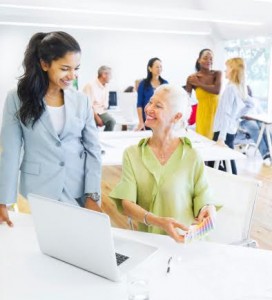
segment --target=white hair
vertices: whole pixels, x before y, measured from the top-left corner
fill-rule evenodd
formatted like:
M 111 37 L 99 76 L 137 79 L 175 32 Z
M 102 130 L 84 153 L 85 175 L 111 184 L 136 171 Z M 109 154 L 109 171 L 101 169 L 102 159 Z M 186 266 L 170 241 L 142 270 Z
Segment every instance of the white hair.
M 170 84 L 163 84 L 156 88 L 155 93 L 163 91 L 167 94 L 167 99 L 171 109 L 172 110 L 174 114 L 181 113 L 182 117 L 179 123 L 180 127 L 185 128 L 183 127 L 187 127 L 188 123 L 188 118 L 189 120 L 192 111 L 191 106 L 189 102 L 189 96 L 187 92 L 181 87 L 176 85 Z

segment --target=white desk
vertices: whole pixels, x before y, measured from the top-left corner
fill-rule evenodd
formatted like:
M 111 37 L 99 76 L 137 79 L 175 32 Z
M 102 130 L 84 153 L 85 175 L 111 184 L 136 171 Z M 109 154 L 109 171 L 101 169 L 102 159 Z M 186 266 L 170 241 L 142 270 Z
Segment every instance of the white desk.
M 116 123 L 120 125 L 135 126 L 138 124 L 137 107 L 137 93 L 135 92 L 130 93 L 126 92 L 117 92 L 117 102 L 118 106 L 112 109 L 109 109 L 108 111 L 116 121 Z
M 122 159 L 123 153 L 126 148 L 130 146 L 138 143 L 141 139 L 146 137 L 150 137 L 152 133 L 151 131 L 142 131 L 138 132 L 132 131 L 123 132 L 117 131 L 112 132 L 100 132 L 99 136 L 102 147 L 106 151 L 102 158 L 103 165 L 122 165 Z M 204 161 L 219 161 L 224 160 L 226 164 L 227 171 L 231 173 L 231 169 L 230 160 L 242 159 L 246 157 L 239 152 L 231 149 L 227 147 L 223 147 L 216 145 L 214 141 L 210 140 L 203 136 L 202 136 L 191 130 L 188 130 L 188 132 L 182 131 L 179 136 L 186 136 L 192 141 L 193 147 L 197 149 L 201 155 Z
M 194 300 L 249 300 L 272 299 L 272 251 L 262 250 L 203 242 L 192 244 L 188 246 L 177 244 L 167 236 L 163 236 L 115 229 L 114 231 L 123 236 L 144 241 L 159 247 L 159 251 L 152 257 L 140 266 L 150 275 L 150 300 L 179 300 L 183 299 Z M 11 229 L 4 225 L 0 225 L 0 300 L 70 300 L 74 299 L 87 300 L 126 300 L 126 282 L 114 283 L 105 279 L 44 255 L 40 252 L 33 227 L 31 215 L 14 214 L 10 215 L 16 226 Z M 174 257 L 170 274 L 166 275 L 167 261 L 170 256 Z M 257 296 L 266 296 L 271 298 L 257 298 Z M 180 256 L 180 260 L 175 259 Z
M 260 131 L 258 137 L 256 145 L 256 149 L 255 154 L 258 149 L 259 145 L 264 134 L 265 131 L 266 133 L 267 140 L 270 156 L 272 159 L 272 149 L 270 132 L 269 128 L 272 124 L 272 117 L 267 114 L 253 114 L 251 115 L 246 115 L 245 118 L 250 120 L 254 120 L 262 123 Z
M 131 114 L 126 115 L 123 110 L 122 110 L 117 107 L 117 108 L 112 109 L 108 110 L 108 112 L 115 120 L 117 125 L 123 125 L 132 126 L 136 126 L 138 123 L 137 113 L 136 116 L 131 116 Z

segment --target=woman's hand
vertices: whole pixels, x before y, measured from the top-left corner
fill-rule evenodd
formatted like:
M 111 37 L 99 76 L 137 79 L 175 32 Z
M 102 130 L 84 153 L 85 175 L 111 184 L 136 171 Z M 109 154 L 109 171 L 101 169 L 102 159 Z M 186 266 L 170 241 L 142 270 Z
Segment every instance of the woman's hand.
M 135 131 L 138 131 L 145 130 L 145 126 L 144 122 L 140 122 L 135 129 Z
M 203 206 L 198 215 L 196 219 L 197 222 L 202 222 L 204 218 L 208 218 L 208 217 L 212 219 L 213 221 L 216 217 L 216 209 L 214 205 L 207 205 Z
M 187 82 L 193 86 L 196 86 L 197 87 L 201 85 L 201 83 L 198 76 L 196 74 L 194 75 L 189 76 Z
M 95 114 L 95 121 L 97 125 L 97 126 L 101 127 L 105 126 L 104 125 L 103 121 L 98 114 Z
M 178 229 L 180 229 L 184 231 L 188 231 L 189 229 L 188 227 L 179 222 L 172 218 L 162 217 L 161 217 L 159 222 L 159 226 L 171 237 L 177 242 L 180 243 L 184 242 L 184 235 L 179 234 L 177 230 Z
M 6 205 L 2 204 L 0 204 L 0 224 L 4 223 L 5 221 L 9 227 L 13 227 L 13 223 L 10 221 L 7 208 Z
M 92 198 L 88 197 L 87 196 L 85 203 L 85 208 L 88 209 L 93 210 L 98 212 L 102 212 L 102 209 L 101 208 L 96 201 L 95 202 Z
M 165 217 L 161 217 L 157 216 L 152 213 L 147 211 L 141 207 L 139 205 L 128 200 L 122 200 L 122 205 L 124 210 L 124 214 L 136 221 L 145 224 L 149 224 L 149 225 L 158 227 L 162 229 L 177 242 L 179 243 L 184 242 L 184 235 L 178 233 L 178 229 L 180 229 L 184 231 L 188 231 L 189 229 L 188 227 L 180 223 L 174 219 L 172 218 Z

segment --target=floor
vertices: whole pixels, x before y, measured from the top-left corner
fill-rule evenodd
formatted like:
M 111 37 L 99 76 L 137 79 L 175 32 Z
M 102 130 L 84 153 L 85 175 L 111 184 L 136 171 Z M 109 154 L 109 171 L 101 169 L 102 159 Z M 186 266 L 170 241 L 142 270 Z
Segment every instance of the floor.
M 255 210 L 253 217 L 251 232 L 251 237 L 257 241 L 260 248 L 272 250 L 272 167 L 264 166 L 262 160 L 258 156 L 254 156 L 254 152 L 252 148 L 249 154 L 247 159 L 243 160 L 237 161 L 237 164 L 239 175 L 259 179 L 262 183 L 256 203 Z

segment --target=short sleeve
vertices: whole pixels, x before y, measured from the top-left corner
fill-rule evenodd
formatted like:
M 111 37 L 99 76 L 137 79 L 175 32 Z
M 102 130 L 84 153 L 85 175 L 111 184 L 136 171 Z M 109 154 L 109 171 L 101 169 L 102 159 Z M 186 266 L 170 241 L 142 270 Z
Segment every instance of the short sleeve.
M 123 210 L 122 204 L 122 200 L 127 200 L 136 203 L 137 199 L 137 186 L 134 173 L 129 156 L 128 150 L 126 150 L 123 155 L 122 172 L 121 180 L 120 181 L 117 185 L 111 192 L 109 196 L 110 196 L 110 198 L 114 200 L 116 204 L 119 211 L 122 212 Z
M 194 181 L 194 186 L 193 207 L 194 215 L 196 218 L 198 214 L 202 207 L 206 205 L 211 204 L 215 205 L 217 210 L 221 208 L 222 205 L 221 205 L 215 201 L 217 200 L 213 198 L 208 182 L 205 170 L 205 166 L 202 160 L 199 159 L 195 172 Z

